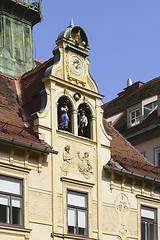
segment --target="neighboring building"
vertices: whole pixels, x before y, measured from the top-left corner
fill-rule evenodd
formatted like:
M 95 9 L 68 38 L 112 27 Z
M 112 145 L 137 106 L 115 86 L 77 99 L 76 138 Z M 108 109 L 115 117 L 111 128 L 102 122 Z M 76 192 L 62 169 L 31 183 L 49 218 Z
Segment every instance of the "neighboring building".
M 0 3 L 0 71 L 4 72 L 9 75 L 15 77 L 19 76 L 27 71 L 31 70 L 35 66 L 34 59 L 33 46 L 33 42 L 32 29 L 34 25 L 41 21 L 42 17 L 42 11 L 41 0 L 1 0 Z
M 87 34 L 81 26 L 74 26 L 72 20 L 70 26 L 60 33 L 56 42 L 57 46 L 53 51 L 54 56 L 45 62 L 36 61 L 36 67 L 17 78 L 9 77 L 6 68 L 0 74 L 1 93 L 0 112 L 0 240 L 52 240 L 80 240 L 84 239 L 123 240 L 157 240 L 160 235 L 160 169 L 150 163 L 116 130 L 108 123 L 103 120 L 103 112 L 101 106 L 101 101 L 103 97 L 99 92 L 96 84 L 89 74 L 88 46 L 89 46 Z M 22 4 L 26 6 L 23 0 Z
M 132 83 L 119 94 L 118 93 L 118 97 L 107 103 L 103 105 L 104 113 L 104 118 L 109 122 L 134 146 L 135 146 L 138 151 L 154 165 L 160 167 L 160 76 L 146 83 L 140 82 Z

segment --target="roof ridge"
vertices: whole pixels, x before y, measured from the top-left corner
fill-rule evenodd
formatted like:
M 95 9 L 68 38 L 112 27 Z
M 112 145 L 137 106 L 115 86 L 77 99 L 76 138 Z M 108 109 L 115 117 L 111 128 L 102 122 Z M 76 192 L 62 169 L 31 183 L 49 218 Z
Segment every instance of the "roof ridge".
M 1 72 L 0 73 L 1 76 L 6 78 L 10 80 L 15 80 L 15 78 Z
M 54 59 L 54 56 L 48 59 L 49 60 L 44 61 L 38 66 L 35 67 L 27 72 L 26 72 L 21 76 L 24 81 L 27 76 L 28 78 L 28 75 L 31 75 L 38 71 L 40 67 L 41 67 L 50 61 L 52 60 L 50 59 Z
M 36 61 L 40 63 L 43 63 L 46 62 L 37 58 L 34 58 L 34 61 Z
M 152 82 L 159 82 L 160 80 L 160 76 L 157 77 L 146 82 L 144 82 L 144 83 L 141 87 L 137 88 L 135 92 L 131 92 L 131 93 L 127 95 L 127 97 L 130 96 L 136 92 L 141 90 L 143 87 L 143 89 L 147 87 L 149 85 L 154 83 Z M 124 96 L 125 95 L 122 95 L 118 96 L 108 102 L 104 103 L 102 106 L 103 110 L 107 105 L 109 105 L 113 102 L 117 100 L 119 101 L 122 97 L 122 100 L 125 96 L 126 97 L 126 95 Z M 142 81 L 138 81 L 134 83 L 140 82 Z

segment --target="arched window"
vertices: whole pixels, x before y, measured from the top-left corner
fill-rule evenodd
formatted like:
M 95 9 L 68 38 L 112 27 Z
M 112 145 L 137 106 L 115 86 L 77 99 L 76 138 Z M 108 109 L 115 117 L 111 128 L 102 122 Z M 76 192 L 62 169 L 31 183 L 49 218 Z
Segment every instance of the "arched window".
M 72 106 L 70 101 L 66 96 L 62 96 L 58 101 L 58 129 L 64 130 L 70 132 L 72 132 Z
M 85 103 L 81 104 L 80 104 L 78 108 L 78 136 L 82 136 L 84 137 L 91 138 L 91 112 L 89 106 Z

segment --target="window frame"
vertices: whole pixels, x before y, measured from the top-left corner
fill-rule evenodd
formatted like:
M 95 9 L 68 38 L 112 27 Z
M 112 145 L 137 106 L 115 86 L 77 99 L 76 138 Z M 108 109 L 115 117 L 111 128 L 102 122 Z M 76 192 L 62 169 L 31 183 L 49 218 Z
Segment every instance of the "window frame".
M 144 105 L 143 106 L 143 118 L 146 119 L 158 105 L 158 101 L 156 100 L 154 101 L 150 101 L 152 102 L 147 103 Z M 145 114 L 146 109 L 147 110 L 149 110 L 149 113 L 147 114 Z M 151 105 L 151 109 L 150 109 L 146 106 Z M 156 106 L 153 105 L 157 104 L 156 105 Z
M 130 114 L 130 126 L 132 127 L 137 125 L 140 124 L 141 120 L 140 122 L 140 109 L 138 108 L 131 110 L 129 114 Z M 138 117 L 139 121 L 137 121 L 137 119 L 136 112 L 139 111 L 139 113 Z M 134 118 L 132 118 L 132 113 L 136 114 L 135 115 Z M 136 122 L 132 123 L 132 119 L 136 120 L 134 121 Z
M 158 210 L 157 208 L 145 205 L 141 205 L 140 209 L 141 225 L 141 240 L 142 240 L 142 222 L 147 223 L 148 237 L 147 235 L 148 239 L 149 240 L 153 240 L 153 239 L 150 239 L 150 234 L 149 236 L 150 230 L 150 225 L 151 223 L 156 225 L 156 231 L 157 239 L 154 239 L 154 240 L 158 240 L 158 213 L 157 209 Z M 142 208 L 147 208 L 154 211 L 156 215 L 155 220 L 153 220 L 148 218 L 142 217 L 141 212 Z
M 66 199 L 67 203 L 67 234 L 70 235 L 83 237 L 87 237 L 89 236 L 89 232 L 88 225 L 89 227 L 88 216 L 89 215 L 88 212 L 89 212 L 88 205 L 88 192 L 84 192 L 71 189 L 67 189 Z M 72 205 L 68 204 L 68 193 L 71 192 L 83 195 L 86 197 L 86 209 L 85 207 L 75 206 L 77 205 Z M 86 224 L 87 231 L 86 235 L 78 234 L 78 213 L 78 209 L 85 210 L 87 215 Z M 72 208 L 76 209 L 76 231 L 77 233 L 73 234 L 75 233 L 69 233 L 68 228 L 68 208 Z
M 0 222 L 0 225 L 5 226 L 16 227 L 20 228 L 24 228 L 24 179 L 22 178 L 17 177 L 3 174 L 0 174 L 0 177 L 7 177 L 5 178 L 13 179 L 17 180 L 21 182 L 22 194 L 17 194 L 5 192 L 4 191 L 0 191 L 0 194 L 7 196 L 9 196 L 10 200 L 9 199 L 10 203 L 9 210 L 10 214 L 9 219 L 9 223 Z M 12 197 L 16 197 L 21 199 L 22 203 L 22 209 L 21 207 L 22 212 L 21 215 L 22 219 L 22 223 L 21 225 L 13 224 L 12 221 L 13 214 L 12 213 Z

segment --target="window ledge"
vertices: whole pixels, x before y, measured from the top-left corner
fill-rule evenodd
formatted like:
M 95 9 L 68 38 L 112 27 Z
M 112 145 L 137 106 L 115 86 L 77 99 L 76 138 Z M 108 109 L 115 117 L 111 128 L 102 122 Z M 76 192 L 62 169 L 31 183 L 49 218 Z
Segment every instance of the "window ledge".
M 55 233 L 51 233 L 51 237 L 53 238 L 54 237 L 63 237 L 63 239 L 76 239 L 81 240 L 85 239 L 94 240 L 99 240 L 94 238 L 89 238 L 88 236 L 76 235 L 67 234 Z
M 17 227 L 8 226 L 0 225 L 0 230 L 2 234 L 2 232 L 4 233 L 8 232 L 6 233 L 13 233 L 13 232 L 18 234 L 19 235 L 29 234 L 32 230 L 33 229 L 29 229 Z
M 69 137 L 71 137 L 75 139 L 76 140 L 80 140 L 81 141 L 82 140 L 86 142 L 92 143 L 93 144 L 94 143 L 95 144 L 97 143 L 93 140 L 89 138 L 81 136 L 75 135 L 73 133 L 62 130 L 57 130 L 57 132 L 58 134 L 63 136 L 71 138 Z

